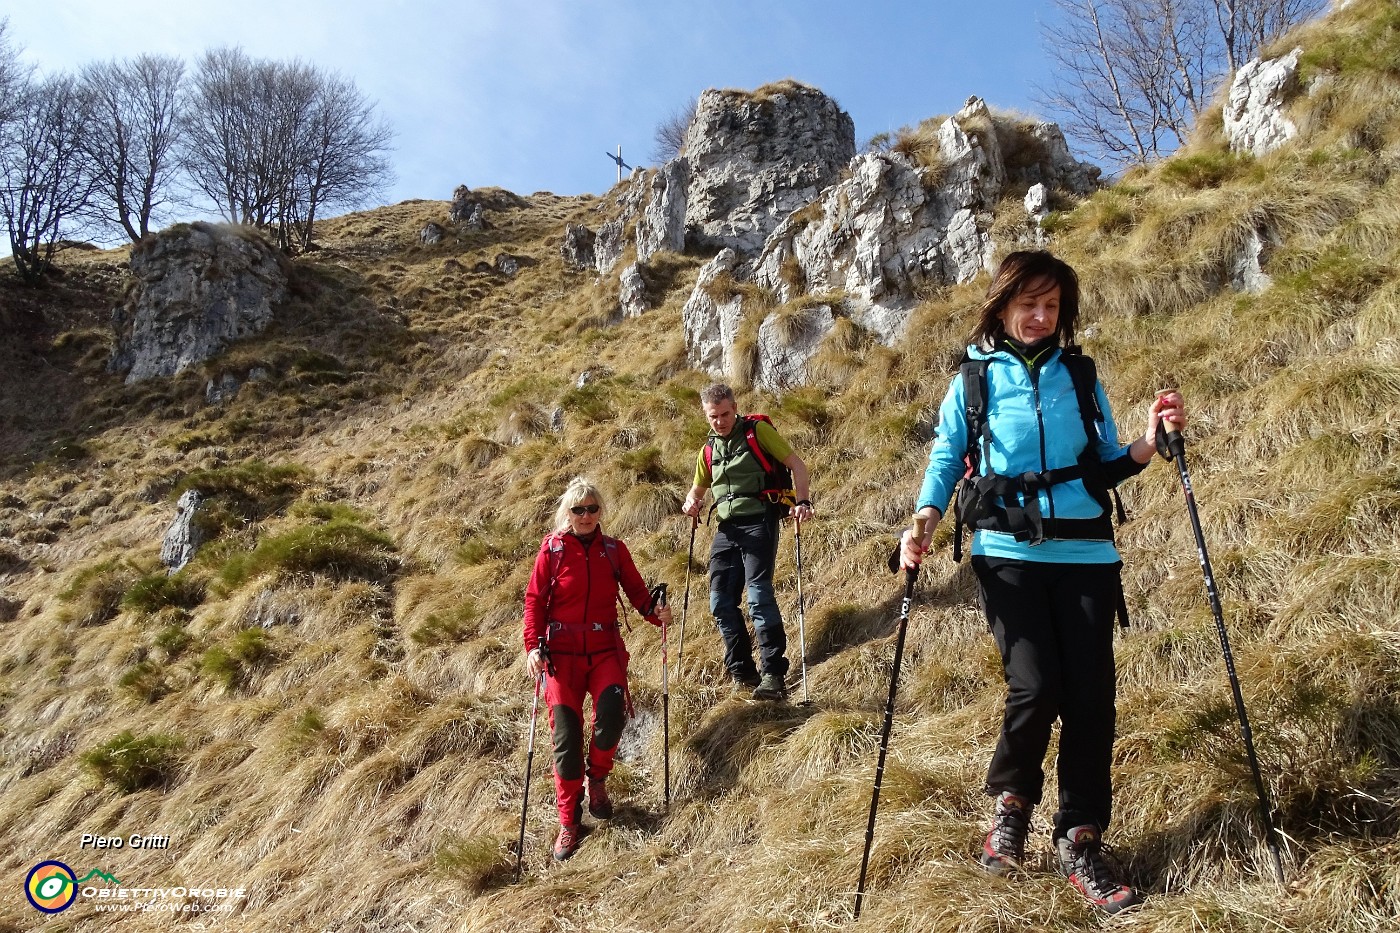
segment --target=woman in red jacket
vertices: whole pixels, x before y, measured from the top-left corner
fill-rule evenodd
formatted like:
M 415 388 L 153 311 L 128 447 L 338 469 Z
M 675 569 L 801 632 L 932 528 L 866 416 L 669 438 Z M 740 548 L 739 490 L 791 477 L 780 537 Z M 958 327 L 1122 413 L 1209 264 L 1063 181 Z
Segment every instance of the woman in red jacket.
M 545 695 L 550 717 L 560 831 L 552 851 L 555 860 L 570 858 L 579 844 L 585 775 L 589 812 L 595 819 L 608 820 L 614 811 L 605 786 L 627 716 L 626 670 L 628 655 L 618 626 L 619 586 L 633 606 L 645 614 L 650 606 L 649 592 L 624 543 L 601 533 L 603 501 L 598 489 L 583 476 L 573 479 L 559 500 L 554 531 L 543 539 L 526 593 L 524 607 L 524 638 L 527 670 L 532 679 L 547 671 Z M 585 692 L 593 695 L 592 740 L 585 751 L 582 708 Z M 644 618 L 654 625 L 671 622 L 670 608 L 662 606 Z

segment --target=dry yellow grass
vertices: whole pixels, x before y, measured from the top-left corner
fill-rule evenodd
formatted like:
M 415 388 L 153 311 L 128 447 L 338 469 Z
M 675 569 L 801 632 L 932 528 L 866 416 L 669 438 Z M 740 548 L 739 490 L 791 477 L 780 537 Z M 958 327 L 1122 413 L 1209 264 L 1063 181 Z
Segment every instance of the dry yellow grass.
M 612 201 L 486 191 L 491 229 L 421 246 L 416 231 L 447 212 L 444 201 L 412 202 L 326 221 L 321 251 L 299 260 L 296 319 L 183 379 L 126 388 L 102 372 L 107 299 L 121 283 L 120 255 L 66 256 L 62 301 L 38 350 L 5 347 L 4 389 L 37 399 L 34 425 L 6 421 L 0 479 L 0 818 L 10 878 L 48 857 L 113 873 L 127 885 L 244 885 L 249 895 L 230 916 L 205 915 L 220 930 L 804 931 L 848 924 L 890 667 L 899 591 L 883 564 L 918 487 L 931 419 L 958 357 L 978 285 L 940 290 L 916 309 L 905 344 L 886 349 L 843 318 L 813 360 L 816 387 L 740 404 L 772 413 L 812 466 L 819 519 L 802 530 L 809 706 L 760 706 L 729 696 L 702 567 L 712 531 L 698 531 L 683 671 L 670 677 L 673 806 L 662 812 L 659 632 L 639 623 L 628 633 L 635 707 L 613 782 L 620 810 L 563 866 L 547 858 L 555 813 L 543 716 L 531 783 L 524 883 L 511 885 L 530 706 L 519 641 L 520 594 L 560 488 L 578 472 L 599 477 L 611 497 L 605 526 L 623 534 L 648 581 L 667 579 L 679 618 L 690 524 L 676 512 L 706 430 L 696 396 L 708 378 L 684 367 L 680 311 L 699 264 L 665 256 L 650 269 L 660 304 L 641 318 L 614 323 L 615 284 L 565 269 L 556 249 L 565 221 L 600 222 Z M 1190 461 L 1239 671 L 1286 847 L 1289 887 L 1274 886 L 1179 486 L 1163 463 L 1124 490 L 1134 520 L 1121 531 L 1134 628 L 1119 639 L 1118 811 L 1111 837 L 1148 904 L 1121 924 L 1148 931 L 1379 933 L 1400 919 L 1396 748 L 1400 746 L 1400 553 L 1400 326 L 1392 74 L 1365 71 L 1343 49 L 1318 58 L 1347 66 L 1301 106 L 1302 143 L 1259 164 L 1222 160 L 1208 131 L 1178 169 L 1141 173 L 1065 217 L 1055 247 L 1078 266 L 1088 289 L 1082 328 L 1127 436 L 1156 388 L 1181 385 L 1192 410 Z M 979 788 L 1000 720 L 1001 676 L 966 567 L 946 562 L 946 525 L 913 610 L 862 928 L 921 931 L 1097 928 L 1102 924 L 1049 868 L 1045 815 L 1033 824 L 1034 870 L 1015 883 L 983 876 L 972 861 L 987 803 Z M 122 606 L 122 596 L 151 569 L 176 485 L 191 471 L 295 464 L 295 488 L 242 512 L 188 573 L 208 589 L 195 605 Z M 246 580 L 223 571 L 262 542 L 340 520 L 389 537 L 395 562 L 387 571 L 289 560 Z M 1265 223 L 1284 240 L 1265 264 L 1275 286 L 1256 297 L 1221 291 L 1221 270 L 1246 231 Z M 124 731 L 147 743 L 158 779 L 128 792 L 81 761 Z M 219 410 L 201 404 L 204 379 L 260 361 L 275 374 Z M 168 851 L 78 849 L 82 833 L 168 832 Z M 1361 0 L 1333 18 L 1338 49 L 1389 15 L 1387 5 Z M 797 661 L 791 529 L 779 555 L 779 594 Z M 0 930 L 35 929 L 40 916 L 16 897 L 0 900 Z M 82 904 L 49 923 L 53 929 L 105 929 L 109 921 Z M 532 259 L 514 279 L 477 269 L 501 252 Z M 124 929 L 166 929 L 170 916 L 128 916 Z

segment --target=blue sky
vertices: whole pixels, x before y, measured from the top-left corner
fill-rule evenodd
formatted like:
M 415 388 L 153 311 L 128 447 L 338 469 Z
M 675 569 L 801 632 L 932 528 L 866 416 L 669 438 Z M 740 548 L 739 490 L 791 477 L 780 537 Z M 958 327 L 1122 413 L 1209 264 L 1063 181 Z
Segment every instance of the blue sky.
M 970 94 L 982 96 L 993 106 L 1035 112 L 1035 85 L 1051 83 L 1050 63 L 1042 48 L 1040 21 L 1055 16 L 1052 0 L 782 2 L 719 0 L 690 4 L 634 0 L 418 0 L 240 0 L 61 0 L 12 6 L 8 13 L 10 38 L 43 73 L 79 68 L 85 63 L 147 52 L 182 56 L 190 64 L 209 47 L 238 45 L 255 58 L 302 59 L 351 77 L 395 129 L 395 184 L 384 200 L 447 199 L 456 185 L 496 185 L 524 194 L 544 189 L 558 194 L 603 193 L 615 182 L 617 170 L 605 155 L 620 145 L 629 164 L 647 164 L 655 125 L 706 87 L 753 88 L 788 76 L 818 86 L 854 118 L 858 143 L 877 133 L 958 109 Z

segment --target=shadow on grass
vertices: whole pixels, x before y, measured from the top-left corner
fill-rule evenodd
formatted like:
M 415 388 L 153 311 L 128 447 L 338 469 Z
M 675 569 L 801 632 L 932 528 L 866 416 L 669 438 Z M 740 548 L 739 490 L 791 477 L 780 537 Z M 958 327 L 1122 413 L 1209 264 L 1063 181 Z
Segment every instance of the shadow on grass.
M 696 770 L 686 776 L 696 798 L 707 799 L 722 795 L 736 785 L 745 767 L 754 760 L 765 747 L 779 743 L 821 710 L 813 705 L 794 705 L 783 702 L 748 701 L 734 697 L 718 706 L 685 742 L 684 750 L 696 759 Z

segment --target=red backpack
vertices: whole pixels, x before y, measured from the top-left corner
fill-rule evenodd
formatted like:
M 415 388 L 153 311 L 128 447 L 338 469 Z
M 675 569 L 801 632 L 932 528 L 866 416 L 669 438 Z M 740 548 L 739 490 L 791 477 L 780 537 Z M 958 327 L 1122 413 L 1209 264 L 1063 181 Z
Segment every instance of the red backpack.
M 776 508 L 780 517 L 786 517 L 796 502 L 796 497 L 791 470 L 784 464 L 769 457 L 764 451 L 756 435 L 756 424 L 761 421 L 772 427 L 773 423 L 768 415 L 760 413 L 751 413 L 741 416 L 747 446 L 764 472 L 764 488 L 757 496 Z M 713 436 L 706 441 L 703 453 L 706 467 L 713 474 Z

